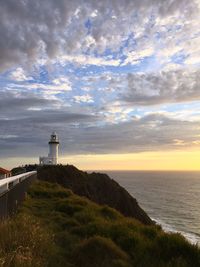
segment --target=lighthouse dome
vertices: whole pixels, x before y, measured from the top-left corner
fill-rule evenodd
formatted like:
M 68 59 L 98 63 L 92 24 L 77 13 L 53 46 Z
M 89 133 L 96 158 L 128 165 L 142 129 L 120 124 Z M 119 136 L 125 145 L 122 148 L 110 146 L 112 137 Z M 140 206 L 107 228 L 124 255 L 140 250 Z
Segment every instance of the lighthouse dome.
M 50 143 L 55 143 L 53 142 L 59 143 L 58 136 L 56 132 L 53 132 L 51 135 L 49 144 Z

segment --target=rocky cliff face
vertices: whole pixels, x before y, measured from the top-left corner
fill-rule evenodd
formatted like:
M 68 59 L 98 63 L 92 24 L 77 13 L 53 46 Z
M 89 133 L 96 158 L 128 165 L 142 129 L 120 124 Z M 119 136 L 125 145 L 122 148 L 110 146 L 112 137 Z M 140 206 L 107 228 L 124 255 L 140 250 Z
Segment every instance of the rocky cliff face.
M 89 199 L 99 204 L 104 204 L 116 209 L 126 216 L 135 218 L 144 224 L 153 224 L 152 220 L 149 217 L 140 207 L 135 199 L 122 187 L 115 181 L 105 174 L 97 173 L 93 173 L 89 174 L 86 172 L 81 171 L 71 165 L 64 166 L 44 166 L 38 170 L 38 179 L 51 182 L 54 182 L 72 190 L 76 194 L 87 197 Z

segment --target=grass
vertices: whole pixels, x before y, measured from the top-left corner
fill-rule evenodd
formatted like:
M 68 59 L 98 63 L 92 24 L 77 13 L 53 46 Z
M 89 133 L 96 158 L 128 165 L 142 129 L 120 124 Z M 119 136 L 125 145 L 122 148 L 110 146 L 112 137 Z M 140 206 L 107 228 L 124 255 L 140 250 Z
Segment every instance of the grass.
M 51 246 L 54 242 L 53 238 L 53 234 L 51 234 L 40 224 L 38 220 L 28 215 L 22 215 L 22 214 L 13 219 L 6 220 L 0 224 L 0 266 L 13 266 L 20 267 L 22 266 L 27 267 L 36 266 L 41 267 L 45 265 L 53 251 L 55 247 Z
M 83 197 L 79 197 L 68 190 L 56 184 L 44 182 L 36 182 L 31 188 L 27 198 L 16 217 L 4 222 L 0 224 L 0 266 L 5 267 L 19 266 L 34 267 L 65 267 L 129 267 L 133 266 L 142 267 L 196 267 L 200 266 L 200 251 L 198 247 L 189 243 L 179 234 L 166 234 L 159 226 L 146 226 L 133 219 L 125 217 L 115 210 L 107 206 L 101 206 L 94 203 Z

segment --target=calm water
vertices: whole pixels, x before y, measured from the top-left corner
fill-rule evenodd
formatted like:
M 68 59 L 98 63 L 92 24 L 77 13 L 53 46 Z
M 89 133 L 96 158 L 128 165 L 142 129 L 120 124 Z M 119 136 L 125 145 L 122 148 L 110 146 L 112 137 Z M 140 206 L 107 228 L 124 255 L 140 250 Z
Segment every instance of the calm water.
M 148 214 L 152 218 L 162 225 L 164 230 L 171 231 L 176 231 L 180 232 L 188 239 L 192 242 L 200 244 L 200 172 L 153 172 L 131 171 L 122 172 L 120 171 L 107 171 L 106 173 L 112 178 L 116 180 L 119 184 L 126 188 L 131 195 L 137 199 L 140 205 Z

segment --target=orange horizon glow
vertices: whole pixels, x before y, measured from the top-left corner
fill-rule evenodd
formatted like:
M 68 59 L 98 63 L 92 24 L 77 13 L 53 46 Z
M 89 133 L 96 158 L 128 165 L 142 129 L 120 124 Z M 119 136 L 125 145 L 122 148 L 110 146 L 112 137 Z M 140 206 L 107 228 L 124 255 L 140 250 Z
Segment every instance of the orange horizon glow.
M 64 163 L 72 164 L 83 170 L 147 170 L 151 170 L 182 171 L 200 171 L 200 151 L 168 151 L 162 152 L 156 151 L 158 152 L 147 152 L 127 154 L 116 154 L 94 155 L 78 155 L 70 157 L 64 157 L 61 159 L 61 163 L 66 164 Z
M 156 151 L 136 153 L 118 154 L 102 154 L 80 155 L 64 156 L 60 156 L 59 163 L 64 164 L 71 164 L 82 170 L 119 170 L 156 171 L 200 171 L 200 150 L 188 150 L 184 151 Z M 10 159 L 6 159 L 0 162 L 1 167 L 12 168 L 21 165 L 38 163 L 38 158 L 12 158 Z

